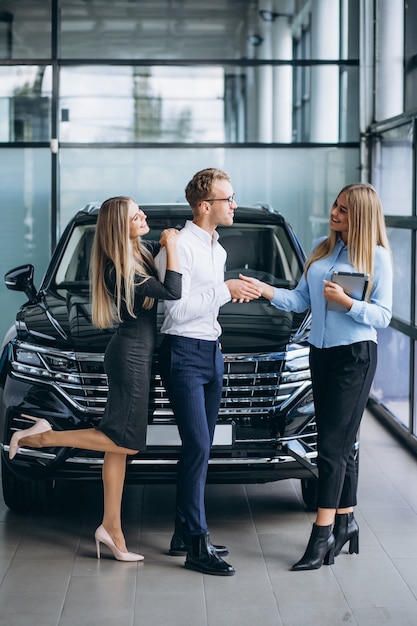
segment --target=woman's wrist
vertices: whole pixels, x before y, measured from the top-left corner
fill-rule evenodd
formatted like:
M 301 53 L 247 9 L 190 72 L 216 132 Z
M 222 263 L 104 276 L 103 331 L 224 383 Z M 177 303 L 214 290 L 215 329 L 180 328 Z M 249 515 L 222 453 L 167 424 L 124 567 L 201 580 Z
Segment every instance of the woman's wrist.
M 274 296 L 274 290 L 273 286 L 266 283 L 261 283 L 262 285 L 262 296 L 268 300 L 272 300 Z

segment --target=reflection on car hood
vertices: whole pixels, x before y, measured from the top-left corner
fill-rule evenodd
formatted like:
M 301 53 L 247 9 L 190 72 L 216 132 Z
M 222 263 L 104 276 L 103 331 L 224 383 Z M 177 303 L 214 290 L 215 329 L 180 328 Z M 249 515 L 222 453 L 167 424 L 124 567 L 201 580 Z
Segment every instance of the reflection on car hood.
M 17 315 L 19 335 L 22 339 L 64 350 L 72 350 L 86 352 L 104 352 L 113 330 L 99 330 L 92 325 L 90 300 L 88 291 L 73 291 L 61 289 L 57 293 L 49 292 L 37 303 L 24 305 Z M 289 342 L 292 326 L 292 314 L 274 309 L 267 301 L 261 300 L 243 304 L 227 304 L 221 308 L 219 319 L 223 332 L 221 339 L 224 352 L 258 352 L 282 349 Z M 162 305 L 159 310 L 158 325 L 162 324 Z
M 93 326 L 91 320 L 91 309 L 88 292 L 73 292 L 61 289 L 56 295 L 50 292 L 41 299 L 39 303 L 24 305 L 17 316 L 19 334 L 27 335 L 26 339 L 45 345 L 49 345 L 66 350 L 85 350 L 101 352 L 105 349 L 112 331 L 110 330 L 102 331 Z

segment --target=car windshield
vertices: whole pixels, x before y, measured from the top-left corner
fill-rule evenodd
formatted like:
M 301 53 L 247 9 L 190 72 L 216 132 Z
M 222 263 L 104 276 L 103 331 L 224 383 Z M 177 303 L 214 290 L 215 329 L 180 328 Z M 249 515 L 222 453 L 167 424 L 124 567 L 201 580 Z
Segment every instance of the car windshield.
M 228 255 L 225 270 L 225 279 L 238 277 L 239 273 L 254 277 L 278 287 L 292 288 L 299 280 L 302 270 L 297 256 L 289 241 L 286 231 L 280 226 L 273 226 L 235 223 L 232 227 L 218 227 L 220 242 L 226 250 Z
M 228 255 L 225 270 L 225 280 L 236 277 L 241 273 L 258 278 L 275 286 L 291 288 L 295 286 L 301 276 L 302 268 L 296 253 L 291 245 L 286 231 L 279 225 L 263 225 L 244 223 L 235 223 L 232 227 L 218 227 L 220 242 L 226 250 Z M 80 225 L 75 227 L 71 234 L 56 270 L 55 279 L 56 287 L 75 288 L 88 288 L 91 255 L 95 225 Z M 151 230 L 145 239 L 158 240 L 161 229 L 160 223 L 155 227 L 149 219 Z

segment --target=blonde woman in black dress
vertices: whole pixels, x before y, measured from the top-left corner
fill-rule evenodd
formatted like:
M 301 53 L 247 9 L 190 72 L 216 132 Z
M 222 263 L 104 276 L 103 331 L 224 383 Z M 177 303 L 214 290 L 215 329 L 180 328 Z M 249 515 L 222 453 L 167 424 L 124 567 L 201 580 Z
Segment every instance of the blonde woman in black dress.
M 121 524 L 121 505 L 125 476 L 127 455 L 134 455 L 145 448 L 148 411 L 148 401 L 152 356 L 156 338 L 156 311 L 158 299 L 174 300 L 181 297 L 181 277 L 176 251 L 177 231 L 171 228 L 163 231 L 159 242 L 142 242 L 140 238 L 149 232 L 146 216 L 132 198 L 120 196 L 104 201 L 99 212 L 92 255 L 92 320 L 95 326 L 104 329 L 119 324 L 106 349 L 104 364 L 108 378 L 109 390 L 104 415 L 98 428 L 63 431 L 54 431 L 46 419 L 38 419 L 33 427 L 15 433 L 10 442 L 9 457 L 14 459 L 19 447 L 71 447 L 105 452 L 102 474 L 104 490 L 104 511 L 102 523 L 95 532 L 97 556 L 100 559 L 100 543 L 106 544 L 118 561 L 139 561 L 144 557 L 127 551 Z M 162 245 L 166 248 L 168 261 L 167 272 L 163 284 L 158 279 L 153 260 Z

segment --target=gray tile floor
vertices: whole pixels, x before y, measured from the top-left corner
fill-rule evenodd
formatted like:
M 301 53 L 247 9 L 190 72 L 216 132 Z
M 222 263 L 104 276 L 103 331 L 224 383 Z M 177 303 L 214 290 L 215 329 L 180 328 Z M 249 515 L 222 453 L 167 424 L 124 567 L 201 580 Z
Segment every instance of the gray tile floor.
M 103 626 L 119 624 L 125 626 L 332 626 L 351 624 L 362 626 L 417 626 L 417 461 L 369 414 L 365 415 L 361 435 L 359 504 L 356 515 L 360 525 L 360 554 L 349 556 L 345 549 L 332 566 L 309 572 L 292 572 L 288 569 L 303 553 L 314 515 L 306 512 L 301 501 L 299 481 L 294 480 L 265 485 L 208 485 L 207 490 L 207 510 L 213 541 L 227 544 L 230 550 L 230 561 L 238 571 L 233 578 L 206 576 L 184 569 L 183 558 L 167 556 L 166 552 L 171 533 L 175 491 L 173 486 L 126 487 L 124 522 L 129 548 L 145 554 L 144 563 L 119 563 L 110 558 L 96 559 L 93 533 L 101 514 L 101 489 L 96 485 L 68 492 L 60 510 L 48 516 L 20 516 L 13 514 L 0 501 L 0 623 L 10 626 Z

